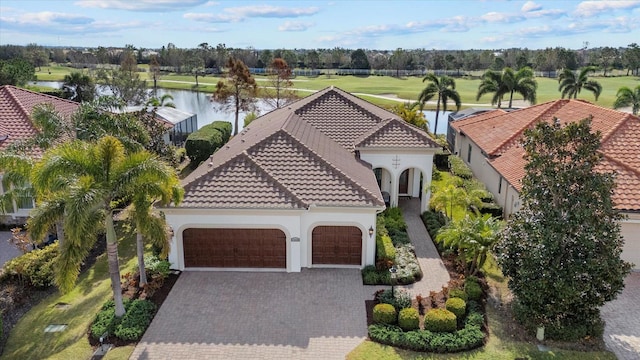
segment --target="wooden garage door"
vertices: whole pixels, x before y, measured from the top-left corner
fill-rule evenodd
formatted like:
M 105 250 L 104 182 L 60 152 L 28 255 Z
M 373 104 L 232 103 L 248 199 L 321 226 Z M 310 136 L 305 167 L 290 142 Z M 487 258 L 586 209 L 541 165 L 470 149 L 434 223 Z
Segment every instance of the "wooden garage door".
M 317 226 L 312 233 L 312 264 L 319 264 L 361 265 L 362 239 L 362 234 L 360 228 L 349 226 Z
M 235 267 L 250 268 L 286 268 L 286 238 L 284 233 L 277 229 L 250 229 L 192 228 L 184 230 L 183 235 L 184 262 L 186 267 L 220 267 L 231 268 Z

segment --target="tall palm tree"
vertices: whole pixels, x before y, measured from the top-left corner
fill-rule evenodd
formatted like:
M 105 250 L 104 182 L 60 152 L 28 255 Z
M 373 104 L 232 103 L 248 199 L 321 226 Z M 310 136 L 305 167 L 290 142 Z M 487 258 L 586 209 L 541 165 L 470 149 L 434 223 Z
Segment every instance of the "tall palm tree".
M 55 283 L 64 292 L 71 290 L 79 274 L 80 265 L 95 242 L 98 233 L 104 231 L 106 235 L 108 264 L 117 317 L 123 316 L 125 312 L 122 299 L 116 232 L 114 226 L 114 212 L 126 204 L 122 203 L 143 190 L 141 184 L 159 182 L 170 177 L 175 171 L 147 151 L 127 153 L 121 142 L 114 137 L 106 136 L 93 143 L 77 141 L 66 143 L 49 150 L 36 165 L 31 177 L 31 181 L 35 189 L 45 189 L 64 178 L 67 184 L 66 190 L 53 193 L 56 199 L 65 202 L 64 221 L 65 240 L 57 260 Z
M 634 115 L 638 115 L 640 108 L 640 84 L 633 89 L 626 87 L 621 87 L 618 91 L 616 95 L 616 99 L 614 103 L 614 108 L 617 109 L 630 106 L 632 107 L 632 112 Z
M 421 105 L 421 111 L 423 108 L 425 103 L 437 95 L 434 136 L 437 134 L 438 118 L 440 110 L 441 103 L 443 112 L 447 110 L 447 104 L 449 100 L 453 100 L 456 106 L 456 110 L 459 110 L 461 106 L 460 96 L 455 89 L 455 83 L 454 79 L 445 75 L 439 77 L 432 73 L 429 73 L 423 78 L 423 82 L 428 81 L 430 82 L 420 94 L 418 100 Z
M 514 93 L 518 93 L 522 95 L 523 99 L 535 104 L 536 100 L 537 83 L 534 78 L 534 74 L 530 67 L 525 67 L 515 72 L 512 68 L 506 67 L 500 72 L 489 70 L 483 74 L 482 80 L 479 86 L 476 100 L 478 100 L 485 94 L 490 93 L 494 93 L 492 100 L 492 105 L 498 104 L 498 108 L 501 108 L 501 101 L 504 95 L 509 95 L 509 107 L 511 109 Z
M 562 98 L 572 98 L 576 99 L 578 94 L 584 89 L 593 92 L 596 102 L 602 91 L 602 87 L 600 83 L 594 80 L 589 80 L 587 76 L 596 72 L 596 68 L 592 66 L 587 66 L 579 70 L 578 75 L 571 70 L 565 68 L 558 77 L 559 85 L 559 90 L 561 93 Z
M 29 176 L 33 167 L 33 163 L 30 157 L 10 152 L 0 152 L 0 173 L 2 173 L 2 187 L 4 191 L 0 196 L 0 213 L 14 212 L 14 203 L 23 198 L 32 196 L 33 190 L 29 182 Z

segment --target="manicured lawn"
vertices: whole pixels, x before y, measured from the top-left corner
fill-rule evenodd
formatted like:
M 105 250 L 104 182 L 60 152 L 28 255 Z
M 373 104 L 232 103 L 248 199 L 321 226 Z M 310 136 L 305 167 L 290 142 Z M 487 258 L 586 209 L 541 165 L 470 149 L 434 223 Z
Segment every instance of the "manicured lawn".
M 314 90 L 320 90 L 332 85 L 349 92 L 379 95 L 391 95 L 408 100 L 415 101 L 421 91 L 426 85 L 420 77 L 397 78 L 385 76 L 370 76 L 366 77 L 352 76 L 323 75 L 316 77 L 298 77 L 293 80 L 294 88 Z M 596 104 L 605 107 L 612 107 L 616 92 L 621 86 L 628 86 L 632 88 L 640 84 L 640 77 L 619 76 L 617 77 L 592 77 L 601 83 L 603 91 Z M 467 78 L 456 78 L 456 88 L 460 95 L 464 108 L 471 107 L 478 104 L 490 104 L 490 94 L 476 101 L 476 94 L 480 80 Z M 535 78 L 538 82 L 537 102 L 542 103 L 560 98 L 557 80 L 548 78 Z M 195 77 L 191 76 L 170 74 L 162 76 L 159 85 L 166 88 L 190 90 L 195 90 Z M 50 66 L 36 72 L 38 80 L 52 80 L 61 81 L 66 74 L 78 70 L 60 66 Z M 197 90 L 205 92 L 213 92 L 216 84 L 220 78 L 216 76 L 199 77 L 199 86 Z M 397 102 L 370 97 L 366 99 L 380 105 L 392 105 Z M 592 94 L 584 90 L 578 98 L 592 102 L 596 101 Z M 266 85 L 266 76 L 256 76 L 259 85 Z M 142 79 L 149 79 L 147 71 L 140 73 Z M 504 106 L 508 106 L 508 99 L 502 102 Z M 299 95 L 304 96 L 310 92 L 300 92 Z M 521 100 L 520 96 L 514 96 L 514 100 Z M 432 104 L 426 108 L 436 108 Z
M 26 314 L 12 330 L 1 359 L 89 359 L 93 352 L 87 337 L 87 331 L 90 325 L 102 304 L 112 296 L 106 258 L 106 254 L 102 254 L 97 260 L 94 266 L 81 275 L 74 290 L 64 296 L 57 292 L 45 299 Z M 122 238 L 119 244 L 120 262 L 122 273 L 134 270 L 137 264 L 135 256 L 135 235 Z M 110 353 L 107 359 L 127 359 L 133 350 L 133 346 L 127 346 Z M 64 331 L 55 333 L 45 333 L 44 328 L 50 324 L 67 324 L 68 326 Z M 65 310 L 56 308 L 57 303 L 66 303 L 71 306 Z M 118 235 L 123 233 L 119 228 Z

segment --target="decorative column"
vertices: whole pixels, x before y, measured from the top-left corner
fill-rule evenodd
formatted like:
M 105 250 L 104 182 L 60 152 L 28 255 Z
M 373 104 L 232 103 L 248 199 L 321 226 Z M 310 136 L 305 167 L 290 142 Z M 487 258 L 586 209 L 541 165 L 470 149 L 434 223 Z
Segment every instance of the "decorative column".
M 291 256 L 289 256 L 290 262 L 287 272 L 301 272 L 301 258 L 303 254 L 301 254 L 300 237 L 292 237 L 290 243 L 291 244 L 290 248 L 290 252 Z

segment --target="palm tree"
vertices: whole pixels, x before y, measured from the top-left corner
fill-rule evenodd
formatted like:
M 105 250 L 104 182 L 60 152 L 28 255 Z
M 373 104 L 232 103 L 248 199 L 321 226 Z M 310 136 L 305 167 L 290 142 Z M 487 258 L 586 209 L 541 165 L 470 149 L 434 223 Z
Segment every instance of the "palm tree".
M 136 233 L 137 254 L 140 277 L 139 285 L 142 287 L 147 284 L 147 278 L 144 263 L 144 238 L 150 239 L 155 247 L 161 248 L 160 257 L 165 259 L 168 255 L 171 236 L 164 217 L 153 209 L 153 204 L 157 199 L 161 203 L 166 204 L 172 201 L 177 205 L 181 202 L 184 190 L 180 187 L 178 178 L 174 171 L 169 178 L 164 179 L 160 182 L 145 182 L 140 184 L 140 191 L 133 195 L 132 204 L 127 210 L 129 218 L 134 222 L 137 234 Z
M 174 99 L 172 95 L 168 94 L 164 94 L 159 98 L 155 97 L 151 97 L 147 102 L 147 106 L 149 107 L 149 106 L 154 108 L 165 107 L 175 108 L 176 107 L 174 103 L 172 102 Z
M 0 197 L 0 213 L 14 212 L 14 203 L 20 201 L 20 199 L 27 198 L 32 196 L 33 190 L 29 182 L 29 176 L 33 167 L 33 163 L 30 157 L 6 151 L 0 152 L 0 173 L 2 173 L 2 187 L 4 190 Z
M 123 316 L 125 312 L 122 299 L 116 232 L 114 226 L 114 211 L 119 210 L 126 200 L 143 191 L 141 184 L 159 182 L 172 176 L 173 170 L 149 152 L 145 151 L 126 153 L 123 144 L 114 137 L 106 136 L 93 143 L 78 141 L 69 142 L 48 150 L 36 165 L 31 177 L 31 182 L 36 190 L 43 191 L 52 184 L 59 183 L 62 178 L 67 184 L 66 190 L 54 192 L 50 201 L 58 200 L 64 202 L 64 229 L 66 238 L 57 261 L 55 281 L 63 293 L 71 290 L 79 273 L 80 265 L 95 242 L 98 233 L 104 231 L 106 235 L 108 264 L 117 317 Z
M 572 98 L 576 99 L 578 94 L 580 93 L 583 88 L 593 93 L 597 102 L 597 100 L 602 91 L 602 87 L 601 84 L 594 80 L 589 80 L 587 76 L 596 72 L 596 68 L 592 66 L 588 66 L 581 69 L 577 75 L 571 70 L 565 68 L 558 77 L 559 85 L 559 90 L 561 93 L 562 98 Z
M 494 93 L 492 100 L 492 105 L 498 104 L 500 109 L 502 97 L 507 94 L 509 95 L 509 108 L 511 108 L 514 93 L 518 93 L 522 95 L 523 99 L 535 104 L 536 100 L 537 83 L 534 78 L 534 74 L 530 67 L 525 67 L 515 72 L 512 68 L 507 67 L 501 72 L 489 70 L 483 74 L 482 80 L 479 86 L 476 100 L 478 100 L 485 94 L 490 93 Z
M 420 110 L 420 103 L 416 102 L 410 103 L 408 102 L 395 105 L 392 109 L 392 113 L 393 112 L 405 121 L 422 129 L 429 132 L 429 125 L 428 121 L 425 117 L 424 113 Z
M 72 73 L 64 76 L 63 83 L 64 94 L 65 98 L 78 102 L 93 101 L 96 95 L 96 89 L 94 80 L 88 75 L 78 72 L 72 72 Z
M 462 188 L 458 187 L 451 183 L 446 185 L 438 191 L 433 193 L 430 202 L 430 206 L 434 208 L 438 211 L 443 211 L 448 219 L 453 219 L 453 211 L 454 207 L 463 206 L 467 205 L 466 198 L 466 191 Z
M 632 112 L 634 115 L 638 115 L 640 108 L 640 85 L 637 85 L 634 90 L 628 87 L 621 87 L 618 91 L 616 95 L 616 99 L 614 103 L 614 108 L 617 109 L 630 106 L 632 107 Z
M 453 100 L 456 106 L 456 110 L 459 110 L 461 106 L 461 102 L 459 94 L 455 89 L 455 80 L 445 75 L 439 77 L 432 73 L 428 73 L 423 79 L 423 82 L 428 81 L 430 82 L 424 90 L 420 94 L 418 100 L 421 104 L 421 111 L 424 107 L 424 104 L 435 96 L 437 95 L 434 137 L 437 133 L 438 119 L 441 102 L 443 106 L 443 112 L 447 110 L 447 104 L 449 99 Z

